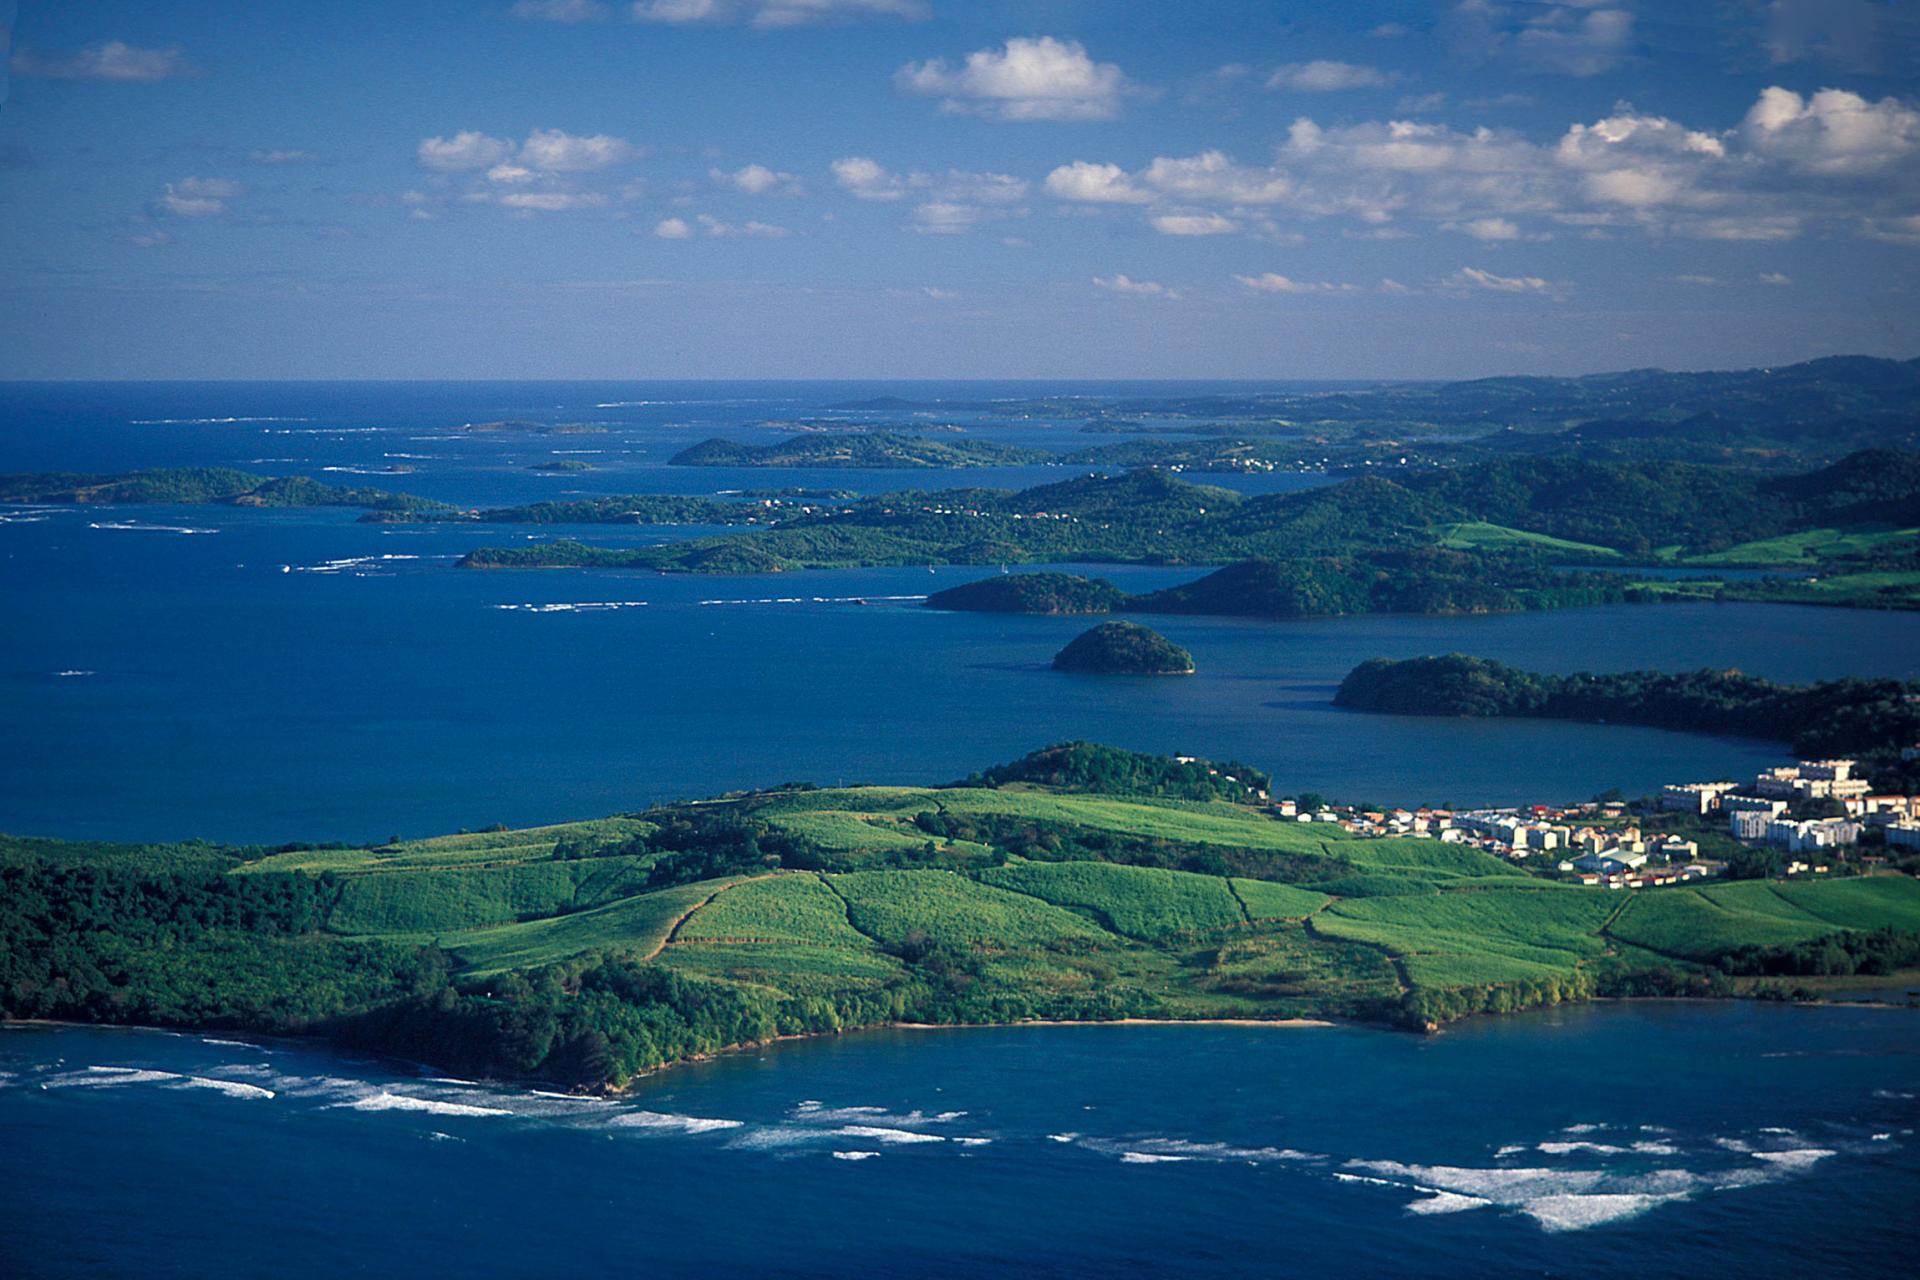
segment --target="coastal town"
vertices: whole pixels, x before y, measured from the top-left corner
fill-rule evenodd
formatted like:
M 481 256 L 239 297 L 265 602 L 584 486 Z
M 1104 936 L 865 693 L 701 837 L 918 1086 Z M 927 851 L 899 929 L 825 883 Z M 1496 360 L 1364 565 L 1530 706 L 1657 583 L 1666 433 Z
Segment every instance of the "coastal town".
M 1731 863 L 1739 859 L 1746 872 L 1799 878 L 1873 869 L 1920 851 L 1920 795 L 1875 792 L 1853 759 L 1827 759 L 1767 768 L 1748 781 L 1675 782 L 1638 801 L 1609 797 L 1573 804 L 1454 810 L 1434 807 L 1379 809 L 1258 796 L 1277 820 L 1327 823 L 1362 837 L 1431 839 L 1472 847 L 1541 872 L 1552 872 L 1589 886 L 1617 889 L 1651 888 L 1729 875 Z M 1920 759 L 1920 745 L 1903 750 L 1903 760 Z

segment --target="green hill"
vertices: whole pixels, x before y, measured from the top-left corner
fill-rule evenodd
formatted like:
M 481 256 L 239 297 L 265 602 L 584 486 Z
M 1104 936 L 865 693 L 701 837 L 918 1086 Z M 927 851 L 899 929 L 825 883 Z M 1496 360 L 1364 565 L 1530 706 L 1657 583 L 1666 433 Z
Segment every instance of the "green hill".
M 1030 1019 L 1347 1017 L 1402 1028 L 1600 994 L 1713 994 L 1801 975 L 1878 974 L 1920 963 L 1920 884 L 1897 874 L 1797 883 L 1755 881 L 1618 893 L 1540 879 L 1470 848 L 1429 839 L 1361 839 L 1329 824 L 1278 820 L 1257 804 L 1269 782 L 1243 766 L 1163 759 L 1073 742 L 944 787 L 785 788 L 546 828 L 466 834 L 363 848 L 105 845 L 0 837 L 0 1015 L 308 1033 L 470 1074 L 613 1086 L 656 1066 L 769 1038 L 897 1022 L 975 1023 Z

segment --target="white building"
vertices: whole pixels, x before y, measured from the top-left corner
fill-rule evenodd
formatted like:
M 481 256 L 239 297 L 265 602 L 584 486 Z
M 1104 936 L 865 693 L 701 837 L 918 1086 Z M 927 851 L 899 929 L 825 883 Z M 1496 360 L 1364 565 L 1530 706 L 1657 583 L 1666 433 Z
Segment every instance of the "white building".
M 1705 815 L 1718 807 L 1721 797 L 1736 790 L 1737 784 L 1730 782 L 1670 784 L 1663 787 L 1659 803 L 1662 810 L 1691 812 L 1697 815 Z
M 1793 853 L 1838 847 L 1857 843 L 1861 829 L 1859 824 L 1841 817 L 1807 821 L 1796 821 L 1789 819 L 1776 819 L 1768 823 L 1765 837 L 1768 843 L 1780 846 Z

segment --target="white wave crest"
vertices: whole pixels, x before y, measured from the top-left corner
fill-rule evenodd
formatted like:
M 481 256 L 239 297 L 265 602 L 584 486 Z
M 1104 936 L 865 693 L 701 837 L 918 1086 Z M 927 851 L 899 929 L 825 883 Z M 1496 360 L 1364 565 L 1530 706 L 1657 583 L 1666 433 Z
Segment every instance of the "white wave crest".
M 609 1123 L 616 1126 L 660 1132 L 674 1132 L 686 1134 L 697 1134 L 741 1128 L 744 1122 L 738 1120 L 697 1117 L 641 1110 L 624 1113 L 612 1118 Z
M 1185 1162 L 1191 1160 L 1189 1156 L 1133 1151 L 1122 1152 L 1120 1158 L 1123 1163 L 1134 1164 L 1152 1164 Z
M 512 1112 L 505 1109 L 420 1097 L 381 1090 L 376 1093 L 334 1105 L 367 1112 L 398 1111 L 477 1118 L 511 1116 Z
M 217 529 L 164 525 L 134 520 L 129 521 L 102 521 L 90 522 L 89 527 L 96 530 L 113 531 L 135 531 L 168 533 L 180 535 L 205 535 L 219 533 Z
M 607 611 L 648 606 L 649 601 L 590 601 L 586 602 L 547 603 L 506 603 L 493 605 L 494 610 L 526 612 L 538 614 Z
M 1580 1195 L 1542 1196 L 1518 1205 L 1520 1211 L 1533 1218 L 1546 1231 L 1556 1233 L 1581 1230 L 1638 1216 L 1657 1206 L 1683 1197 L 1675 1195 L 1621 1194 L 1588 1194 Z
M 277 1097 L 274 1091 L 263 1087 L 242 1082 L 213 1078 L 189 1076 L 179 1082 L 177 1087 L 215 1090 L 231 1097 L 244 1099 L 269 1100 Z
M 1836 1150 L 1807 1148 L 1781 1151 L 1756 1151 L 1751 1153 L 1754 1158 L 1784 1169 L 1795 1171 L 1808 1168 L 1822 1160 L 1837 1155 Z
M 878 1157 L 881 1153 L 873 1151 L 849 1150 L 839 1150 L 831 1153 L 834 1159 L 853 1161 L 859 1161 Z

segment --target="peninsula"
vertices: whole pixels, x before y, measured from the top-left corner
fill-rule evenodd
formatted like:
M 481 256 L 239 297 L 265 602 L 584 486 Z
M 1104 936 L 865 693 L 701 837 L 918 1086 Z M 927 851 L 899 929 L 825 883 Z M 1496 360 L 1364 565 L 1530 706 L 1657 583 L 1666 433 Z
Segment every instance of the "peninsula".
M 1440 837 L 1368 837 L 1330 811 L 1273 799 L 1273 782 L 1252 768 L 1066 743 L 945 787 L 782 788 L 537 829 L 464 834 L 370 846 L 111 845 L 0 837 L 0 1016 L 306 1033 L 468 1074 L 610 1088 L 658 1066 L 770 1038 L 892 1023 L 959 1024 L 1023 1020 L 1346 1018 L 1417 1029 L 1471 1014 L 1605 995 L 1737 994 L 1765 974 L 1879 972 L 1920 963 L 1920 882 L 1900 874 L 1702 884 L 1607 892 Z

